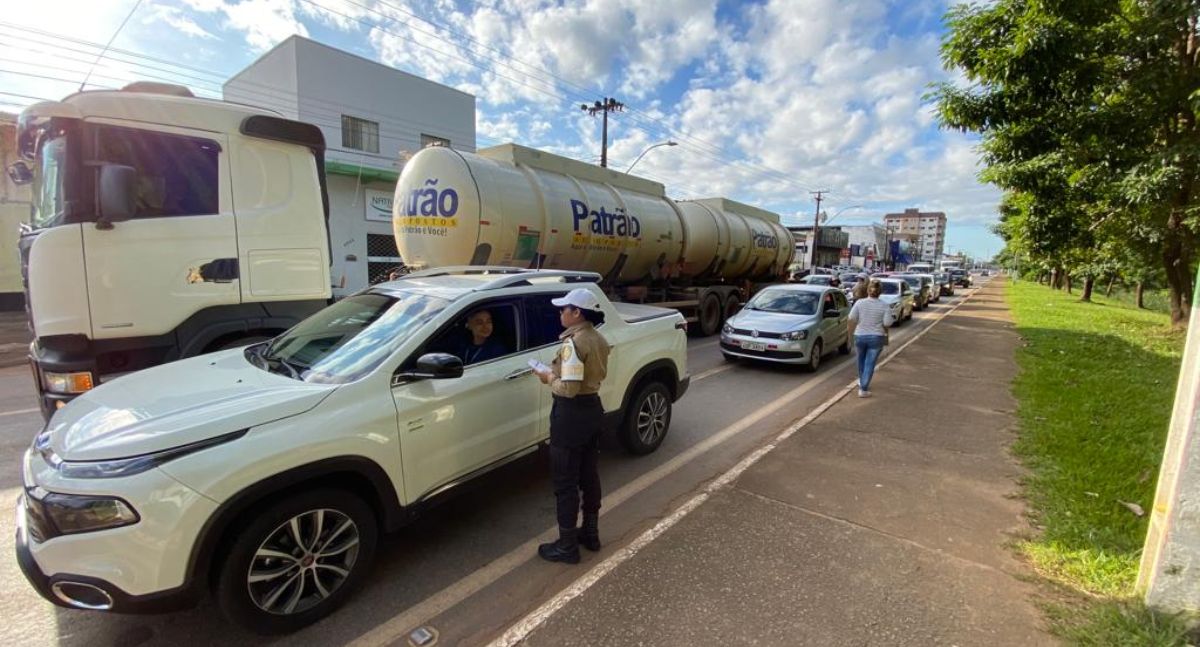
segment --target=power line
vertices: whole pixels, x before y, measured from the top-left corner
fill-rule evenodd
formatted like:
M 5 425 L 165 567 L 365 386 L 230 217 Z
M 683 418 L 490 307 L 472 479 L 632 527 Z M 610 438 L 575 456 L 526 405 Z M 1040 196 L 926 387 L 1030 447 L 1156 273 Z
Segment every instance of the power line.
M 675 130 L 660 119 L 631 108 L 630 126 L 653 137 L 656 132 L 665 132 L 681 140 L 680 145 L 690 149 L 708 158 L 738 169 L 749 175 L 761 177 L 806 189 L 794 176 L 741 158 L 704 140 L 696 138 L 689 133 Z M 438 55 L 458 60 L 497 77 L 562 101 L 570 100 L 561 95 L 498 73 L 478 63 L 456 55 L 441 51 L 417 40 L 387 29 L 376 23 L 372 23 L 336 10 L 311 0 L 303 0 L 313 6 L 378 31 L 395 36 L 429 50 Z M 138 53 L 112 48 L 113 52 L 163 63 L 175 67 L 224 78 L 225 75 Z M 82 44 L 86 46 L 99 47 L 93 43 L 31 28 L 22 27 L 0 22 L 0 26 Z M 364 7 L 370 12 L 446 43 L 458 50 L 463 50 L 461 46 L 437 34 L 415 29 L 410 25 L 378 11 Z M 492 57 L 487 57 L 473 51 L 467 50 L 472 55 L 489 60 L 543 83 L 554 84 L 527 72 L 523 72 Z M 488 49 L 528 67 L 532 65 L 506 55 L 473 39 L 468 39 Z M 381 3 L 432 25 L 439 25 L 386 3 Z M 554 78 L 572 87 L 580 87 L 561 77 L 545 72 Z M 128 64 L 137 64 L 110 56 L 114 60 Z M 181 73 L 162 70 L 167 73 L 186 76 Z M 364 6 L 347 0 L 343 0 L 360 7 Z

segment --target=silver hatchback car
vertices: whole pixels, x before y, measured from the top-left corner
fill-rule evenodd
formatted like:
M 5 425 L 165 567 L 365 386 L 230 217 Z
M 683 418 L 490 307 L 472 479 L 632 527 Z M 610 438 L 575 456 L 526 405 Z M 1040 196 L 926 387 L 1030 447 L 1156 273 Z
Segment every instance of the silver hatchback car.
M 722 330 L 720 344 L 722 353 L 727 360 L 742 358 L 801 365 L 814 372 L 818 369 L 823 356 L 835 349 L 844 354 L 851 352 L 848 328 L 849 304 L 842 290 L 818 285 L 792 284 L 767 287 L 752 298 L 739 313 L 727 320 Z

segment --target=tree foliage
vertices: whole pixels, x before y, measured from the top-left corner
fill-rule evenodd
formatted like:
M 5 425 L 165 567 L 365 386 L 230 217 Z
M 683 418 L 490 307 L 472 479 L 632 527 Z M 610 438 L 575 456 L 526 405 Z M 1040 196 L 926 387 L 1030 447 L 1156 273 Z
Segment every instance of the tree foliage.
M 1155 263 L 1164 275 L 1171 293 L 1172 321 L 1185 323 L 1194 290 L 1195 251 L 1200 229 L 1200 127 L 1200 38 L 1197 34 L 1200 0 L 1000 0 L 955 6 L 947 15 L 949 30 L 941 48 L 944 65 L 961 74 L 966 83 L 943 83 L 933 92 L 942 126 L 982 135 L 983 179 L 1005 190 L 998 230 L 1016 256 L 1092 278 L 1119 266 L 1132 273 L 1131 263 Z

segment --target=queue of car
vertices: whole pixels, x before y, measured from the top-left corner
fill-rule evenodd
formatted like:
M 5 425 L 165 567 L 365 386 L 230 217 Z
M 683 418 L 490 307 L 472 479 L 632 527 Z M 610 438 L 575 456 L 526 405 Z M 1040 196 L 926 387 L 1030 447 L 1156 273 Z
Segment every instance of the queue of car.
M 462 484 L 547 443 L 550 396 L 533 378 L 533 367 L 553 360 L 562 330 L 553 301 L 575 287 L 592 292 L 605 319 L 598 329 L 614 348 L 600 393 L 606 424 L 630 454 L 648 454 L 658 449 L 669 429 L 673 404 L 688 390 L 686 322 L 677 311 L 609 301 L 594 273 L 488 267 L 429 270 L 381 284 L 333 304 L 273 339 L 147 369 L 89 390 L 56 413 L 24 456 L 24 491 L 18 503 L 16 548 L 21 569 L 41 595 L 62 607 L 120 612 L 159 611 L 189 607 L 208 595 L 231 621 L 258 633 L 284 633 L 305 626 L 334 611 L 367 576 L 380 534 L 399 528 Z M 754 360 L 818 370 L 826 356 L 851 353 L 849 292 L 864 274 L 812 274 L 800 282 L 765 287 L 724 323 L 718 345 L 727 361 Z M 951 272 L 942 274 L 876 273 L 897 326 L 963 282 Z M 482 312 L 496 351 L 486 357 L 457 351 Z M 500 425 L 493 414 L 501 409 L 512 413 Z

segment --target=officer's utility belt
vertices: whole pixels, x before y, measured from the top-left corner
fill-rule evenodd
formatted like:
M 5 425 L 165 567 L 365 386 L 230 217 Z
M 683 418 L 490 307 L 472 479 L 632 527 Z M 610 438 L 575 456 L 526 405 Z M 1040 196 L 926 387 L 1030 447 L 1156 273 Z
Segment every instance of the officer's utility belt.
M 574 397 L 566 397 L 555 394 L 553 399 L 560 401 L 591 402 L 600 400 L 600 396 L 597 394 L 579 394 Z

